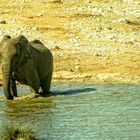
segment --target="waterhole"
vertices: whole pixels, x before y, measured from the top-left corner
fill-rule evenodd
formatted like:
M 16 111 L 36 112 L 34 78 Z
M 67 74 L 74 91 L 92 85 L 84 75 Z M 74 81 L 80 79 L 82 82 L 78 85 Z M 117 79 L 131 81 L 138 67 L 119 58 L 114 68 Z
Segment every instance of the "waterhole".
M 121 140 L 123 139 L 128 140 L 139 140 L 140 136 L 140 85 L 124 84 L 111 84 L 91 85 L 83 83 L 54 83 L 51 89 L 53 93 L 48 97 L 43 97 L 32 99 L 28 99 L 13 101 L 0 100 L 0 124 L 2 127 L 0 127 L 0 132 L 5 123 L 19 123 L 21 126 L 28 123 L 35 127 L 37 135 L 39 139 L 50 140 L 110 140 L 114 139 Z M 18 93 L 21 95 L 25 94 L 29 94 L 29 88 L 25 86 L 18 86 Z M 2 87 L 0 91 L 1 96 L 2 94 Z

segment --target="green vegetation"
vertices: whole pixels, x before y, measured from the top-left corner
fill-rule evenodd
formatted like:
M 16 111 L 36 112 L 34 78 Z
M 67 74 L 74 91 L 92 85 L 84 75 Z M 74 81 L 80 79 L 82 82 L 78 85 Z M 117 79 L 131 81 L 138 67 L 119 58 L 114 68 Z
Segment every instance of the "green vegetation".
M 15 125 L 11 124 L 13 125 L 9 124 L 11 125 L 6 125 L 3 129 L 3 130 L 0 135 L 0 139 L 3 140 L 38 140 L 34 137 L 36 137 L 35 132 L 35 130 L 34 129 L 27 125 L 21 126 L 19 125 Z

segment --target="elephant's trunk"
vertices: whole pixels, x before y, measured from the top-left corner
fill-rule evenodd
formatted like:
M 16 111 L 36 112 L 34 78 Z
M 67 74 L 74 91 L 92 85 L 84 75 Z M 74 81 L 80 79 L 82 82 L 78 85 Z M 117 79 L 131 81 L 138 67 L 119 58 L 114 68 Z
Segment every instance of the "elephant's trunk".
M 3 66 L 2 64 L 2 69 L 3 79 L 3 83 L 4 93 L 7 99 L 12 100 L 13 100 L 13 97 L 11 93 L 10 84 L 10 80 L 12 72 L 11 67 L 9 64 L 4 64 Z

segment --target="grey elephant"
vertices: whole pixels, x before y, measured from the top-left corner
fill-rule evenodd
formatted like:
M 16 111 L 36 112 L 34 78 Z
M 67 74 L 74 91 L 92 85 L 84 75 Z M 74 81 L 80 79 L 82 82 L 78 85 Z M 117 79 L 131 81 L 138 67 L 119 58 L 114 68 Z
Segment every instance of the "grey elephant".
M 32 92 L 35 96 L 39 94 L 39 90 L 41 87 L 43 94 L 48 94 L 50 91 L 53 69 L 53 57 L 51 51 L 42 44 L 39 40 L 35 40 L 30 42 L 27 40 L 25 36 L 21 35 L 15 38 L 11 38 L 11 37 L 7 35 L 5 36 L 4 36 L 0 43 L 0 48 L 1 66 L 3 78 L 3 83 L 4 93 L 7 99 L 12 100 L 14 99 L 14 96 L 18 96 L 17 93 L 16 81 L 17 81 L 23 84 L 31 86 L 30 87 Z

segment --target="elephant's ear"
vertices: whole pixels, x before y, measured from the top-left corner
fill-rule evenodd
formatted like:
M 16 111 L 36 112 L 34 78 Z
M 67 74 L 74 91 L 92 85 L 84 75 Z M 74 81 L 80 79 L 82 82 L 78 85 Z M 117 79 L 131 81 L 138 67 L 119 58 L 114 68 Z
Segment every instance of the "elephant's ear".
M 28 44 L 28 41 L 25 36 L 21 35 L 16 38 L 23 46 L 24 43 L 24 45 Z
M 18 42 L 19 41 L 21 48 L 22 52 L 25 51 L 26 51 L 26 57 L 31 58 L 33 54 L 33 52 L 32 47 L 29 42 L 26 38 L 25 36 L 21 35 L 17 37 Z

